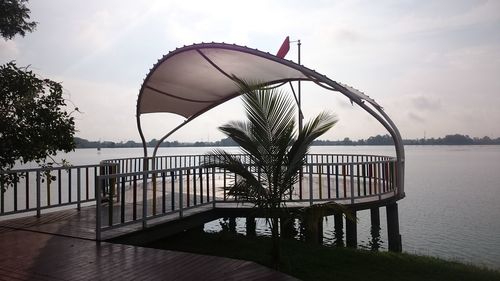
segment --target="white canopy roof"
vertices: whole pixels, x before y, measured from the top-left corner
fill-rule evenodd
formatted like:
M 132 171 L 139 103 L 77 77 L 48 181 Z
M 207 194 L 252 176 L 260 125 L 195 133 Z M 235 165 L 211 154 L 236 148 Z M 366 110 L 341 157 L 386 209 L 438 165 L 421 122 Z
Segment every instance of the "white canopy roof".
M 338 92 L 348 97 L 352 102 L 357 104 L 374 117 L 390 132 L 397 143 L 401 138 L 395 125 L 376 102 L 362 92 L 347 85 L 335 81 L 311 69 L 268 53 L 242 46 L 222 43 L 202 43 L 182 47 L 171 52 L 159 60 L 150 71 L 144 81 L 140 91 L 137 103 L 137 125 L 144 145 L 145 155 L 147 154 L 145 147 L 146 142 L 141 128 L 140 119 L 141 114 L 160 112 L 178 114 L 188 119 L 165 135 L 158 143 L 162 142 L 171 134 L 195 118 L 214 107 L 239 95 L 238 79 L 249 82 L 258 82 L 265 86 L 278 86 L 293 81 L 311 81 L 326 89 Z M 369 108 L 365 103 L 371 104 Z
M 150 72 L 144 82 L 139 97 L 137 111 L 138 115 L 146 113 L 163 112 L 178 114 L 187 118 L 196 116 L 238 95 L 239 86 L 234 82 L 234 77 L 250 82 L 255 81 L 261 82 L 267 85 L 272 85 L 300 80 L 309 80 L 319 82 L 314 76 L 323 76 L 311 70 L 287 60 L 282 59 L 270 54 L 240 46 L 221 43 L 206 43 L 193 45 L 178 49 L 161 58 Z M 364 94 L 345 85 L 335 83 L 337 87 L 347 89 L 351 99 L 362 100 L 367 100 L 374 104 L 377 104 Z

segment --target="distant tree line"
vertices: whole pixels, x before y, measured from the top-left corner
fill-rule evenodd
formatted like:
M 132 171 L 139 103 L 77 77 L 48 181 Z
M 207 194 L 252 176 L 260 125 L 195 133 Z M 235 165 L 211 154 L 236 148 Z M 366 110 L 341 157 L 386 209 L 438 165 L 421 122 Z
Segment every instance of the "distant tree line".
M 500 138 L 492 139 L 486 136 L 481 138 L 476 137 L 472 138 L 467 135 L 453 134 L 455 135 L 447 135 L 441 138 L 417 139 L 406 139 L 402 141 L 406 145 L 500 145 Z M 344 145 L 350 146 L 365 145 L 392 145 L 393 141 L 391 135 L 377 135 L 366 139 L 354 140 L 347 138 L 340 140 L 315 140 L 312 145 L 321 146 Z M 142 147 L 140 142 L 131 141 L 124 142 L 102 141 L 91 141 L 81 138 L 75 137 L 76 148 L 119 148 Z M 234 146 L 238 145 L 230 138 L 226 138 L 218 141 L 212 142 L 205 141 L 189 142 L 168 141 L 164 142 L 159 146 L 163 147 L 195 147 L 218 146 Z M 147 147 L 153 147 L 158 143 L 158 139 L 153 139 L 147 143 Z
M 481 138 L 476 137 L 472 138 L 467 135 L 453 134 L 455 135 L 447 135 L 442 138 L 414 139 L 404 139 L 403 142 L 404 145 L 500 145 L 500 138 L 492 139 L 486 136 Z M 376 136 L 372 136 L 367 139 L 353 140 L 346 138 L 343 140 L 336 141 L 324 140 L 319 140 L 315 141 L 313 145 L 393 145 L 393 138 L 389 135 L 378 135 Z
M 81 138 L 75 137 L 75 141 L 77 148 L 123 148 L 138 147 L 142 147 L 142 143 L 130 140 L 126 142 L 100 141 L 91 141 Z M 219 141 L 213 142 L 205 142 L 201 141 L 193 142 L 185 142 L 171 141 L 173 142 L 166 141 L 161 144 L 160 147 L 195 147 L 218 146 L 236 146 L 236 144 L 231 138 L 226 138 Z M 158 142 L 158 139 L 153 139 L 147 143 L 147 147 L 155 147 Z

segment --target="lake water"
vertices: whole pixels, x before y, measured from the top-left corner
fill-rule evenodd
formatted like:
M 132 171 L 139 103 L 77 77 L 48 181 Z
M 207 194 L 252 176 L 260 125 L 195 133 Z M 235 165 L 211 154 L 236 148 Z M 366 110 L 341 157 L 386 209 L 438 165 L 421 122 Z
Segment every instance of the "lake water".
M 423 254 L 500 269 L 500 146 L 406 146 L 406 198 L 399 202 L 400 231 L 402 236 L 404 252 Z M 142 149 L 138 148 L 104 149 L 98 152 L 94 149 L 79 149 L 72 153 L 60 156 L 70 161 L 73 165 L 82 164 L 91 164 L 106 159 L 142 156 Z M 331 147 L 312 147 L 311 153 L 339 153 L 395 155 L 394 148 L 389 146 L 333 146 Z M 359 221 L 358 230 L 358 242 L 362 247 L 368 245 L 371 241 L 369 211 L 358 212 Z M 159 152 L 163 155 L 203 154 L 212 148 L 161 148 Z M 385 221 L 385 209 L 381 207 L 381 248 L 386 248 L 387 237 Z M 330 243 L 333 236 L 333 218 L 324 221 L 325 242 Z M 217 224 L 211 224 L 208 228 L 217 229 Z M 237 148 L 228 148 L 229 151 L 237 152 Z M 245 229 L 239 221 L 239 229 Z M 267 231 L 262 229 L 262 234 Z

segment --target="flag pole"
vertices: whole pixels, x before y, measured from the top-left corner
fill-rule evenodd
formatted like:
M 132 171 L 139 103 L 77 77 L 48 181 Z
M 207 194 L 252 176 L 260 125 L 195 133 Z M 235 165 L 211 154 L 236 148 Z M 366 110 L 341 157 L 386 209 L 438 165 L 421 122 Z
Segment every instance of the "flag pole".
M 301 107 L 301 82 L 299 79 L 298 84 L 298 105 L 299 109 L 298 111 L 299 117 L 298 115 L 299 130 L 299 134 L 302 130 L 302 125 L 303 127 L 302 121 L 303 123 L 303 117 Z M 301 65 L 301 43 L 300 38 L 298 41 L 297 39 L 298 51 L 298 64 Z
M 301 40 L 291 41 L 289 40 L 289 36 L 287 36 L 281 46 L 276 55 L 278 57 L 283 59 L 286 55 L 288 52 L 290 47 L 290 43 L 295 42 L 297 42 L 298 48 L 298 63 L 300 66 L 301 62 Z M 303 124 L 303 116 L 301 108 L 301 82 L 302 81 L 298 80 L 298 97 L 296 96 L 294 91 L 293 88 L 292 83 L 290 83 L 292 90 L 298 106 L 298 116 L 299 130 L 299 134 L 302 130 Z

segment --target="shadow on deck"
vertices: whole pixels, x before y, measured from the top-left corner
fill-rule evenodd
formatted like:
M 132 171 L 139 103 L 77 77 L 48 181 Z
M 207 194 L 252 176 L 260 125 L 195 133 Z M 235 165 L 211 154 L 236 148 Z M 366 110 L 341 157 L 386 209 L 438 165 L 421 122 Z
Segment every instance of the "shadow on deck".
M 91 206 L 80 209 L 82 211 L 66 210 L 43 214 L 40 218 L 34 217 L 17 218 L 0 222 L 0 261 L 2 265 L 0 269 L 0 279 L 5 280 L 161 280 L 296 280 L 296 279 L 252 262 L 225 258 L 170 251 L 146 248 L 95 241 L 95 207 Z

